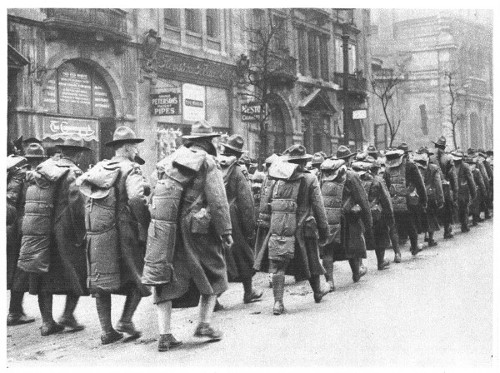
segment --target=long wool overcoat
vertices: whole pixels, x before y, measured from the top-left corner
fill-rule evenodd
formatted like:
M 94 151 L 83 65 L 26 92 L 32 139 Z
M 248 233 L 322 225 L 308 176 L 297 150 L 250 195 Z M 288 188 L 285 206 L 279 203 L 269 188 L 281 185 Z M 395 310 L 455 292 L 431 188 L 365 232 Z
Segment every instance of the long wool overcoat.
M 229 203 L 232 228 L 232 234 L 234 243 L 232 247 L 226 251 L 226 261 L 229 281 L 238 282 L 252 277 L 255 272 L 253 268 L 255 252 L 252 243 L 255 227 L 254 202 L 250 184 L 245 175 L 243 167 L 235 162 L 225 176 L 226 192 Z
M 483 176 L 480 171 L 475 164 L 470 166 L 474 181 L 477 187 L 477 192 L 475 198 L 471 200 L 470 209 L 470 213 L 474 215 L 479 215 L 481 211 L 481 201 L 486 200 L 488 191 L 485 184 Z
M 457 172 L 458 188 L 458 203 L 464 205 L 469 205 L 470 201 L 476 198 L 476 187 L 469 165 L 462 161 L 456 165 Z
M 213 156 L 209 154 L 202 148 L 194 144 L 190 148 L 206 153 L 205 161 L 191 184 L 186 187 L 180 210 L 178 232 L 173 260 L 174 280 L 168 284 L 155 286 L 155 303 L 173 300 L 173 307 L 195 307 L 198 303 L 200 294 L 209 295 L 222 294 L 228 287 L 227 270 L 220 236 L 232 233 L 231 218 L 221 170 Z M 204 212 L 208 212 L 210 219 L 198 220 L 198 216 L 207 216 Z
M 11 162 L 13 166 L 8 168 L 7 181 L 7 188 L 6 192 L 7 202 L 6 206 L 7 214 L 6 240 L 7 248 L 7 290 L 21 291 L 23 292 L 28 290 L 29 274 L 18 268 L 17 265 L 21 244 L 21 223 L 23 212 L 23 206 L 24 198 L 23 194 L 26 175 L 26 170 L 20 165 L 27 160 L 18 156 L 10 156 L 7 163 Z
M 365 232 L 371 233 L 373 223 L 367 194 L 363 187 L 360 179 L 356 172 L 352 171 L 351 169 L 347 169 L 343 177 L 346 178 L 342 196 L 342 206 L 345 206 L 341 220 L 341 245 L 332 242 L 324 247 L 325 254 L 332 253 L 334 261 L 342 261 L 355 258 L 366 258 L 366 251 Z M 357 204 L 360 208 L 360 212 L 352 213 L 350 209 Z
M 320 261 L 318 237 L 306 237 L 305 232 L 305 223 L 307 218 L 311 216 L 315 218 L 318 232 L 320 238 L 325 239 L 328 234 L 328 227 L 326 214 L 320 189 L 319 182 L 316 177 L 307 171 L 305 171 L 297 174 L 296 178 L 301 178 L 301 183 L 299 189 L 297 201 L 297 225 L 294 257 L 291 261 L 287 269 L 287 274 L 295 276 L 296 281 L 302 281 L 308 279 L 313 275 L 323 275 L 325 271 Z M 262 272 L 268 272 L 269 266 L 268 250 L 269 232 L 262 245 L 258 250 L 254 266 L 255 269 Z M 272 194 L 272 183 L 270 183 L 270 188 L 261 199 L 261 206 L 264 210 L 270 201 L 270 197 Z
M 54 294 L 60 294 L 89 295 L 86 283 L 86 259 L 84 242 L 85 238 L 85 205 L 84 198 L 75 182 L 82 172 L 71 160 L 63 158 L 55 162 L 56 166 L 69 171 L 59 180 L 54 202 L 54 217 L 50 251 L 50 262 L 48 274 L 30 274 L 30 294 L 36 294 L 46 292 Z
M 425 186 L 428 193 L 428 205 L 426 211 L 420 210 L 419 217 L 418 231 L 419 233 L 439 231 L 438 212 L 438 206 L 443 207 L 445 200 L 442 186 L 441 173 L 438 165 L 429 163 L 427 167 L 423 168 L 419 166 L 419 170 L 424 181 Z

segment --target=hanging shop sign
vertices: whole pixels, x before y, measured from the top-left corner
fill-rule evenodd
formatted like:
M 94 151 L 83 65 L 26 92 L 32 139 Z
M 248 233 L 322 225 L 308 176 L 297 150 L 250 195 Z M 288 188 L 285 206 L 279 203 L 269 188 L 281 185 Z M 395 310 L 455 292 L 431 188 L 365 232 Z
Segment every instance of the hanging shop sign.
M 98 121 L 91 119 L 61 118 L 47 116 L 43 118 L 43 137 L 52 139 L 53 140 L 72 138 L 76 140 L 82 139 L 86 141 L 92 141 L 90 140 L 98 141 Z
M 180 115 L 180 94 L 176 92 L 165 92 L 163 93 L 157 93 L 151 94 L 151 98 L 152 116 L 159 116 Z
M 261 106 L 260 104 L 256 102 L 251 102 L 253 103 L 245 103 L 241 104 L 241 120 L 245 122 L 250 121 L 258 121 L 259 118 L 262 110 L 261 111 Z
M 367 110 L 365 109 L 361 109 L 357 110 L 353 110 L 352 115 L 352 119 L 366 119 L 367 117 Z
M 183 112 L 183 119 L 190 121 L 200 121 L 205 120 L 206 115 L 205 92 L 205 87 L 186 83 L 182 85 L 182 90 L 183 104 L 182 108 Z

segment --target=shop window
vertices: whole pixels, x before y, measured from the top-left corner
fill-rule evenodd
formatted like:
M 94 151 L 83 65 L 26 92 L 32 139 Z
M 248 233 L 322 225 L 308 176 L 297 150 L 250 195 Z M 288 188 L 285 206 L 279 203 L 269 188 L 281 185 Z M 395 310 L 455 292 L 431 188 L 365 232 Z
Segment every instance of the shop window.
M 189 31 L 196 33 L 201 33 L 201 14 L 199 9 L 185 9 L 185 17 L 186 29 Z
M 219 36 L 219 17 L 218 10 L 216 9 L 207 9 L 206 12 L 206 18 L 207 36 L 214 38 L 218 38 Z
M 180 9 L 164 9 L 164 21 L 165 25 L 178 28 L 179 26 L 180 28 Z

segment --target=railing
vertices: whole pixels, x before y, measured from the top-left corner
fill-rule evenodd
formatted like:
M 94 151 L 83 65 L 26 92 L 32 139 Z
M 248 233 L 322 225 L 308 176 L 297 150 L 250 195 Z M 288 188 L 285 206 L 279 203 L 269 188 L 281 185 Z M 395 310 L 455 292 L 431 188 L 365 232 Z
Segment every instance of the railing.
M 297 80 L 297 62 L 295 58 L 286 53 L 279 54 L 277 53 L 269 53 L 267 57 L 267 66 L 264 66 L 263 57 L 256 51 L 251 51 L 250 54 L 251 65 L 261 71 L 266 67 L 268 75 L 272 82 L 277 84 L 281 83 L 288 84 Z
M 366 91 L 367 87 L 367 79 L 363 77 L 359 77 L 350 73 L 347 78 L 347 91 Z M 343 90 L 344 86 L 344 74 L 336 72 L 334 74 L 334 83 L 339 85 Z
M 105 33 L 109 36 L 116 36 L 121 39 L 128 38 L 127 31 L 126 12 L 119 9 L 94 9 L 62 8 L 51 8 L 46 10 L 47 20 L 46 18 L 45 23 L 50 26 L 55 26 L 59 28 L 73 29 L 77 31 L 83 28 L 89 29 L 92 31 L 100 31 Z

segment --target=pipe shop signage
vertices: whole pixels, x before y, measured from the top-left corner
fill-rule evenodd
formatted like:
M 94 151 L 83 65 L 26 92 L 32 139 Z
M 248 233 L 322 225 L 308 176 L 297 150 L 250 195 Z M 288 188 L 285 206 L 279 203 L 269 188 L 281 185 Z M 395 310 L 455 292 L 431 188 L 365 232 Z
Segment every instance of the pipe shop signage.
M 180 115 L 180 93 L 176 92 L 165 92 L 163 93 L 157 93 L 151 94 L 152 115 L 157 116 Z
M 43 118 L 43 137 L 52 139 L 53 140 L 72 138 L 76 140 L 82 139 L 86 141 L 98 140 L 98 120 L 84 119 L 66 118 L 52 117 L 48 116 Z

